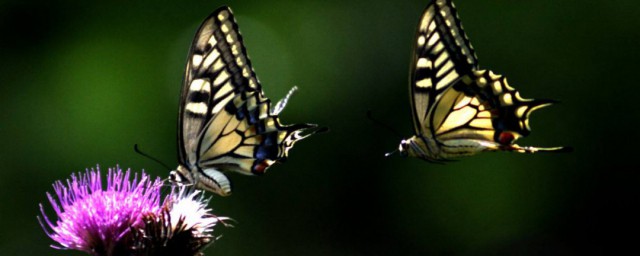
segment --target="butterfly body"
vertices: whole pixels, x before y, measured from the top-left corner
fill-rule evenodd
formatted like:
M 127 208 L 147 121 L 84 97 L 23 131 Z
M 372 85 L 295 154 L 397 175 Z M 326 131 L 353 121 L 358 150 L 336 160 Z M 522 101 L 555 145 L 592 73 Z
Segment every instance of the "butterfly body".
M 434 0 L 426 7 L 417 30 L 410 76 L 411 101 L 415 135 L 408 139 L 402 140 L 398 149 L 401 155 L 416 157 L 429 161 L 439 162 L 458 157 L 472 155 L 485 151 L 510 151 L 524 153 L 532 153 L 542 151 L 559 151 L 568 149 L 561 147 L 543 148 L 519 146 L 513 143 L 519 138 L 526 136 L 530 133 L 529 115 L 535 110 L 553 103 L 551 100 L 525 99 L 520 96 L 519 92 L 509 85 L 506 78 L 491 71 L 479 68 L 476 54 L 465 33 L 452 0 Z
M 180 164 L 177 169 L 170 172 L 170 180 L 177 184 L 189 186 L 193 186 L 194 189 L 200 189 L 210 191 L 225 196 L 231 194 L 231 185 L 228 179 L 221 171 L 214 168 L 205 169 L 205 170 L 200 169 L 196 166 L 188 167 Z
M 283 110 L 291 95 L 297 88 L 295 87 L 279 102 L 272 108 L 270 100 L 264 96 L 260 83 L 253 70 L 232 12 L 228 7 L 221 7 L 210 15 L 199 28 L 192 45 L 187 63 L 180 105 L 179 124 L 179 167 L 170 173 L 170 180 L 176 183 L 210 191 L 225 196 L 231 194 L 231 183 L 224 173 L 233 172 L 249 175 L 261 175 L 274 163 L 284 161 L 295 142 L 322 130 L 313 124 L 282 125 L 277 115 Z

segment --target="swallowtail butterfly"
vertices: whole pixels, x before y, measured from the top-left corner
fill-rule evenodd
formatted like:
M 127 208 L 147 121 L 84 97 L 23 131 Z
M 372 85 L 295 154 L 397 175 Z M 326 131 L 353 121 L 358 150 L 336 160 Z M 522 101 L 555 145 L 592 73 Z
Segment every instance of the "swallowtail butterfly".
M 295 87 L 273 107 L 269 99 L 264 96 L 260 83 L 253 70 L 231 9 L 225 6 L 216 10 L 205 20 L 197 31 L 189 53 L 182 88 L 178 125 L 179 167 L 170 173 L 170 180 L 176 184 L 191 185 L 195 188 L 211 191 L 223 196 L 231 194 L 231 184 L 225 173 L 231 171 L 249 175 L 261 175 L 274 163 L 284 161 L 294 143 L 324 129 L 312 124 L 281 125 L 278 116 L 297 87 Z
M 534 147 L 522 147 L 513 143 L 518 139 L 530 133 L 529 116 L 534 110 L 552 104 L 552 100 L 526 99 L 522 98 L 517 90 L 508 85 L 506 77 L 488 70 L 480 69 L 475 52 L 464 31 L 452 0 L 432 0 L 423 13 L 417 31 L 410 74 L 410 97 L 415 135 L 402 141 L 399 146 L 400 155 L 416 157 L 429 161 L 439 162 L 455 157 L 471 155 L 484 151 L 509 151 L 525 153 L 560 151 L 569 149 L 565 147 L 542 148 Z

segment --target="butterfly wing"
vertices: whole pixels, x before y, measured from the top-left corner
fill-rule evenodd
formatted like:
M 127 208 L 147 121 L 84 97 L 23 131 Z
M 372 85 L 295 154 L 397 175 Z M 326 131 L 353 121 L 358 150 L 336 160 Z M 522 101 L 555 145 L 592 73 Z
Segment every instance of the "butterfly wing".
M 280 125 L 277 115 L 284 107 L 291 93 L 271 111 L 270 100 L 263 96 L 260 84 L 252 67 L 232 12 L 228 7 L 222 7 L 213 12 L 203 23 L 196 34 L 190 52 L 183 85 L 179 118 L 179 152 L 180 164 L 188 168 L 196 186 L 227 195 L 230 191 L 230 183 L 222 171 L 235 171 L 247 174 L 261 174 L 273 163 L 285 160 L 294 143 L 320 130 L 313 124 Z
M 410 83 L 412 110 L 414 125 L 414 130 L 417 135 L 432 137 L 435 131 L 431 124 L 430 115 L 431 111 L 446 90 L 450 88 L 455 82 L 465 75 L 470 74 L 477 68 L 477 57 L 463 29 L 459 18 L 452 2 L 444 0 L 438 0 L 431 3 L 425 10 L 419 24 L 415 43 L 410 75 Z
M 246 174 L 262 174 L 270 166 L 276 162 L 285 160 L 289 151 L 295 142 L 308 136 L 315 132 L 315 125 L 307 124 L 300 124 L 285 126 L 281 124 L 277 116 L 271 113 L 270 100 L 255 91 L 244 91 L 233 98 L 206 126 L 198 150 L 199 157 L 198 166 L 204 168 L 215 167 L 219 169 L 232 170 Z
M 415 133 L 424 141 L 420 142 L 432 153 L 422 155 L 435 161 L 463 155 L 471 155 L 481 151 L 494 150 L 505 150 L 521 152 L 552 151 L 562 150 L 562 147 L 548 148 L 520 147 L 514 144 L 515 139 L 530 134 L 529 115 L 533 110 L 549 105 L 554 101 L 523 99 L 515 89 L 509 86 L 505 77 L 486 70 L 479 70 L 475 52 L 464 31 L 456 10 L 451 0 L 434 0 L 425 10 L 418 28 L 411 72 L 411 99 Z
M 228 7 L 221 7 L 212 13 L 203 23 L 198 30 L 191 46 L 183 83 L 179 115 L 179 135 L 178 139 L 180 164 L 195 164 L 198 160 L 198 146 L 201 134 L 206 124 L 230 101 L 241 92 L 248 90 L 260 91 L 261 87 L 252 67 L 232 12 Z

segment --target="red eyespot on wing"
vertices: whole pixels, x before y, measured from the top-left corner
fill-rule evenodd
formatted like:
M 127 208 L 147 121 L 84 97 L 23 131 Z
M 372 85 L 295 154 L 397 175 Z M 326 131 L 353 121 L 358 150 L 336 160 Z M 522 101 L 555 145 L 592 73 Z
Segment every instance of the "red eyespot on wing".
M 269 165 L 265 159 L 264 161 L 255 164 L 253 170 L 254 174 L 263 174 L 265 171 L 269 166 Z
M 515 139 L 515 136 L 510 132 L 503 132 L 499 135 L 498 140 L 498 141 L 500 144 L 507 145 L 511 145 Z

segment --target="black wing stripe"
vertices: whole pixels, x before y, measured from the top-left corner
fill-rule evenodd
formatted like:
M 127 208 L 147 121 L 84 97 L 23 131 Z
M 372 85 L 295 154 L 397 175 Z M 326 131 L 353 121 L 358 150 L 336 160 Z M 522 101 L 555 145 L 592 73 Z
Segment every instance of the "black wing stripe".
M 241 91 L 249 88 L 248 78 L 243 77 L 242 73 L 242 69 L 238 66 L 234 57 L 232 46 L 227 42 L 227 39 L 221 30 L 214 31 L 214 35 L 218 41 L 217 47 L 219 47 L 221 51 L 221 55 L 222 59 L 225 63 L 228 70 L 230 71 L 233 84 Z M 230 35 L 236 35 L 235 32 L 231 32 L 228 34 L 232 40 L 241 40 L 239 37 Z M 230 22 L 227 21 L 225 25 L 229 26 Z M 233 26 L 236 31 L 238 26 Z
M 477 58 L 475 54 L 475 51 L 471 45 L 466 34 L 463 29 L 461 22 L 458 16 L 457 11 L 450 0 L 438 1 L 439 11 L 439 15 L 436 15 L 434 20 L 437 21 L 437 29 L 441 35 L 444 44 L 448 49 L 456 65 L 458 73 L 467 73 L 476 68 L 477 68 Z

